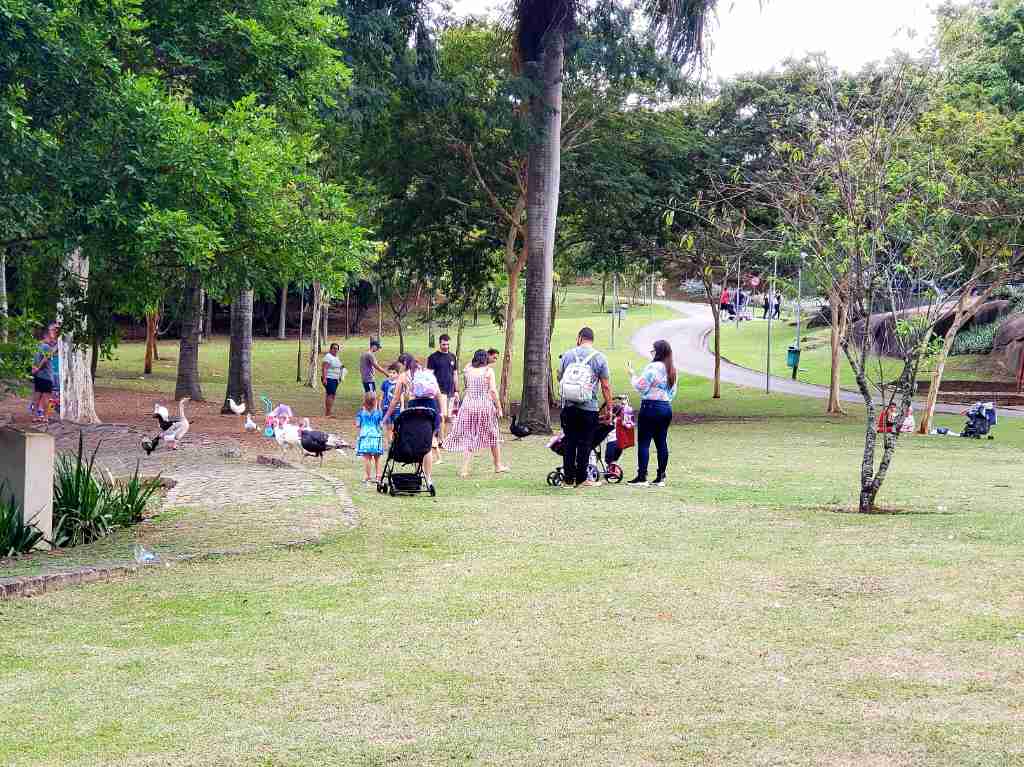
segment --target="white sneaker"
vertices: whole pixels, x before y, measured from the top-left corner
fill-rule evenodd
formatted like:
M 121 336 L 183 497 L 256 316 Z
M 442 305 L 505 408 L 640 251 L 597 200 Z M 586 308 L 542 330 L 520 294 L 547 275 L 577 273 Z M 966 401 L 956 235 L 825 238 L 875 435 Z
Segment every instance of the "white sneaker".
M 662 488 L 666 486 L 666 479 L 664 477 L 657 479 L 650 484 L 654 487 Z

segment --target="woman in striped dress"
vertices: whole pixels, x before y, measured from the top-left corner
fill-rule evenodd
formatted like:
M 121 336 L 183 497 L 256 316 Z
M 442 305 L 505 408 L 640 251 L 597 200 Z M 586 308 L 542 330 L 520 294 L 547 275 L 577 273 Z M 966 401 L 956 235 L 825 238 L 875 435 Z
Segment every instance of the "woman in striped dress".
M 462 452 L 466 455 L 459 476 L 463 478 L 468 477 L 473 452 L 482 448 L 490 448 L 496 473 L 503 473 L 509 470 L 501 461 L 500 441 L 498 421 L 502 414 L 493 370 L 488 367 L 488 354 L 482 349 L 475 352 L 471 365 L 465 371 L 465 381 L 464 394 L 454 426 L 443 442 L 444 449 L 450 452 Z

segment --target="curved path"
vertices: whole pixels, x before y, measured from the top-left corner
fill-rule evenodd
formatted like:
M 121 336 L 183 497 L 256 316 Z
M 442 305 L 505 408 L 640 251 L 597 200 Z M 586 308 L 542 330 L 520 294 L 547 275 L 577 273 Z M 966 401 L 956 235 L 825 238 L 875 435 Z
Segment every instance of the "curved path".
M 679 319 L 653 323 L 638 330 L 631 339 L 632 346 L 638 353 L 646 356 L 653 341 L 662 338 L 669 341 L 676 353 L 677 365 L 683 372 L 711 379 L 714 374 L 714 355 L 708 348 L 707 339 L 713 328 L 713 318 L 708 304 L 676 301 L 659 301 L 658 303 L 673 309 L 683 316 Z M 721 381 L 734 385 L 765 390 L 765 373 L 730 363 L 723 359 L 721 365 Z M 828 397 L 828 387 L 795 381 L 787 377 L 771 376 L 771 392 L 824 399 Z M 844 402 L 863 403 L 860 393 L 841 389 L 840 397 Z M 938 404 L 936 412 L 958 414 L 963 410 L 963 406 Z M 1000 407 L 1000 415 L 1015 417 L 1024 416 L 1024 411 Z

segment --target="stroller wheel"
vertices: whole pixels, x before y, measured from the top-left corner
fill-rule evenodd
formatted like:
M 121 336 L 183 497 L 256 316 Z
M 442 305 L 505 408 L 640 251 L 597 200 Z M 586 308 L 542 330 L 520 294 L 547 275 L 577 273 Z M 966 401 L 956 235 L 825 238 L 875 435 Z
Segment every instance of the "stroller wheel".
M 430 484 L 428 491 L 430 496 L 432 497 L 436 497 L 436 490 L 434 486 Z
M 547 484 L 554 487 L 559 486 L 562 482 L 562 476 L 560 470 L 557 469 L 550 472 L 547 476 Z
M 397 493 L 396 489 L 394 485 L 390 485 L 387 490 L 388 494 L 392 497 L 396 497 Z
M 609 464 L 605 477 L 608 482 L 612 484 L 617 484 L 621 482 L 623 478 L 623 470 L 618 464 Z

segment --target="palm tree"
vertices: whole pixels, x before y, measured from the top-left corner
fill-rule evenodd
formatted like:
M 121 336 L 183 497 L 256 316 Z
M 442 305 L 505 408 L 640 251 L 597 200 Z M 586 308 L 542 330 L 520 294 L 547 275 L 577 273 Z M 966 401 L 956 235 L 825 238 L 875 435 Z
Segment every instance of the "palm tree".
M 553 256 L 560 184 L 560 162 L 562 83 L 566 37 L 574 29 L 577 12 L 585 7 L 583 0 L 516 0 L 513 11 L 516 58 L 525 74 L 534 84 L 527 107 L 534 122 L 534 134 L 528 150 L 527 191 L 527 225 L 528 275 L 525 300 L 525 340 L 523 390 L 519 419 L 535 432 L 550 432 L 549 390 L 550 380 L 550 329 L 553 282 Z M 640 0 L 639 7 L 647 19 L 650 32 L 662 53 L 681 66 L 700 58 L 704 50 L 705 30 L 719 0 Z

